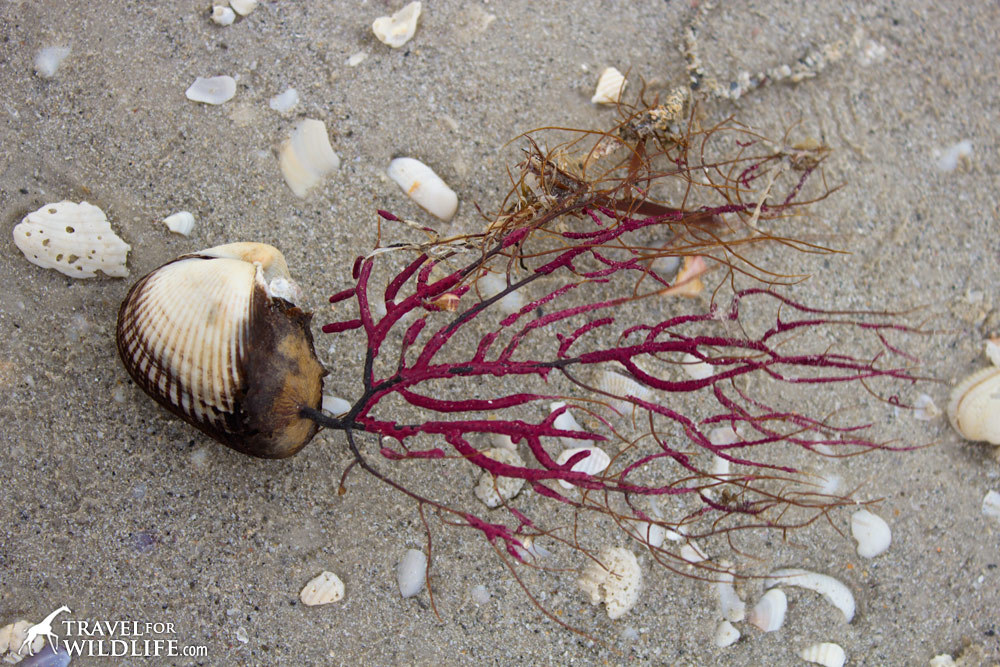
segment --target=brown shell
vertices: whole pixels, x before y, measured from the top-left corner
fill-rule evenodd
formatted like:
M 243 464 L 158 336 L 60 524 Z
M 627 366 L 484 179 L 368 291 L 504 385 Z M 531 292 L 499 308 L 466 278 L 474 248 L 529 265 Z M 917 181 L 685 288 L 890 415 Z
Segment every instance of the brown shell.
M 302 406 L 320 410 L 322 398 L 322 378 L 326 373 L 315 354 L 309 326 L 311 316 L 285 300 L 269 295 L 267 278 L 288 276 L 282 255 L 270 245 L 245 243 L 221 246 L 176 259 L 151 272 L 132 287 L 119 310 L 116 338 L 119 355 L 130 376 L 145 392 L 170 411 L 222 443 L 245 454 L 265 458 L 290 457 L 307 444 L 319 429 L 313 421 L 299 415 Z

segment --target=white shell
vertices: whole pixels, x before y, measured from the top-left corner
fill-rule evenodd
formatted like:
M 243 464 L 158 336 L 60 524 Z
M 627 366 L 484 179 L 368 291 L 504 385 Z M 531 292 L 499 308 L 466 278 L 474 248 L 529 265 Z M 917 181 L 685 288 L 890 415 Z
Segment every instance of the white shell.
M 76 278 L 93 278 L 98 270 L 111 277 L 128 277 L 127 254 L 132 248 L 114 233 L 102 209 L 85 202 L 76 203 L 64 201 L 53 204 L 48 204 L 29 214 L 13 229 L 14 242 L 30 262 L 44 268 L 53 268 L 68 276 Z
M 689 563 L 694 564 L 707 560 L 709 557 L 695 542 L 688 542 L 681 547 L 679 556 L 685 561 Z
M 346 414 L 351 409 L 351 403 L 344 399 L 333 395 L 323 395 L 322 400 L 322 409 L 335 416 Z
M 833 643 L 820 643 L 808 647 L 800 651 L 799 655 L 803 660 L 827 667 L 843 667 L 846 661 L 846 655 L 842 647 Z
M 208 78 L 197 77 L 195 81 L 185 92 L 186 97 L 192 101 L 215 105 L 220 105 L 232 99 L 236 91 L 236 82 L 232 77 L 225 75 Z
M 524 479 L 508 477 L 496 477 L 484 470 L 475 489 L 475 496 L 490 508 L 494 508 L 511 499 L 519 493 L 524 483 Z M 513 466 L 524 467 L 524 462 L 516 452 L 502 448 L 491 448 L 482 451 L 482 454 L 501 463 Z
M 269 99 L 269 107 L 274 110 L 280 113 L 287 113 L 293 109 L 298 103 L 300 98 L 296 89 L 290 87 L 283 92 Z
M 610 457 L 601 449 L 597 447 L 584 447 L 564 450 L 555 461 L 561 465 L 566 463 L 571 457 L 579 452 L 587 451 L 590 454 L 577 462 L 572 466 L 571 470 L 575 472 L 581 472 L 591 475 L 596 475 L 606 469 L 610 462 Z M 564 488 L 569 489 L 575 485 L 563 480 L 558 480 L 560 485 Z
M 603 550 L 598 557 L 597 562 L 591 561 L 577 581 L 579 588 L 589 595 L 592 604 L 596 605 L 603 601 L 609 618 L 613 620 L 619 618 L 629 611 L 637 603 L 642 587 L 642 573 L 637 559 L 628 549 L 618 547 Z
M 216 24 L 223 26 L 230 26 L 235 20 L 235 13 L 230 7 L 218 6 L 213 6 L 211 18 Z
M 998 519 L 1000 519 L 1000 493 L 990 490 L 984 497 L 982 502 L 981 511 L 984 515 Z
M 593 96 L 591 102 L 597 104 L 615 104 L 619 102 L 622 93 L 627 83 L 624 76 L 620 71 L 613 67 L 609 67 L 604 70 L 600 76 Z
M 382 42 L 393 48 L 398 48 L 402 46 L 412 38 L 415 32 L 422 6 L 420 2 L 411 2 L 395 13 L 390 16 L 379 17 L 372 23 L 372 29 L 376 37 Z
M 307 583 L 300 593 L 300 598 L 303 604 L 310 606 L 323 605 L 341 600 L 344 596 L 345 589 L 343 583 L 337 575 L 329 571 L 324 571 Z
M 607 399 L 613 408 L 623 416 L 631 416 L 635 405 L 631 402 L 625 399 L 630 396 L 643 401 L 649 401 L 653 393 L 649 387 L 629 377 L 610 369 L 603 369 L 598 373 L 596 386 L 599 390 L 617 398 L 611 398 Z
M 959 383 L 952 392 L 947 411 L 949 419 L 954 428 L 966 439 L 976 441 L 987 441 L 995 445 L 1000 445 L 1000 367 L 991 367 L 972 374 Z
M 184 211 L 180 211 L 164 218 L 163 222 L 171 232 L 185 236 L 189 236 L 194 226 L 195 221 L 194 217 L 190 212 Z
M 715 646 L 721 648 L 727 647 L 733 644 L 740 638 L 741 634 L 728 620 L 724 620 L 719 624 L 715 634 L 714 641 Z
M 656 548 L 661 547 L 665 540 L 667 535 L 667 529 L 661 525 L 642 520 L 637 520 L 633 521 L 626 521 L 624 525 L 627 531 L 631 533 L 643 543 L 651 547 Z
M 570 410 L 567 410 L 555 418 L 552 425 L 557 429 L 567 431 L 585 432 L 585 430 L 576 420 L 573 416 Z M 593 446 L 593 440 L 559 436 L 564 447 L 571 448 L 588 448 Z M 551 413 L 567 405 L 563 402 L 554 402 L 550 404 Z
M 995 339 L 988 339 L 985 343 L 984 352 L 989 361 L 995 366 L 1000 366 L 1000 338 Z
M 71 53 L 71 47 L 55 46 L 42 48 L 36 55 L 34 62 L 34 66 L 36 74 L 43 78 L 50 78 L 54 76 L 62 61 Z
M 256 8 L 258 4 L 258 0 L 230 0 L 229 4 L 236 13 L 242 16 L 246 16 Z
M 883 553 L 889 548 L 891 541 L 891 531 L 887 523 L 880 517 L 867 510 L 863 509 L 854 513 L 851 518 L 851 529 L 854 539 L 858 542 L 857 551 L 858 555 L 864 558 L 873 558 Z
M 387 171 L 388 176 L 411 198 L 426 211 L 445 222 L 450 221 L 456 212 L 458 204 L 457 194 L 429 167 L 416 159 L 406 157 L 392 159 Z
M 324 122 L 313 119 L 306 119 L 299 123 L 279 151 L 279 164 L 286 183 L 296 196 L 304 197 L 309 190 L 321 182 L 326 175 L 337 170 L 340 165 L 340 159 L 331 147 Z
M 483 299 L 487 300 L 498 294 L 507 288 L 507 282 L 504 276 L 498 273 L 488 273 L 477 280 L 476 285 Z M 524 298 L 522 294 L 515 290 L 502 297 L 497 304 L 498 308 L 503 312 L 510 314 L 515 313 L 520 311 L 524 304 Z
M 733 585 L 734 577 L 733 572 L 728 571 L 719 574 L 719 579 L 712 584 L 719 597 L 722 617 L 728 621 L 737 622 L 742 621 L 745 617 L 745 603 L 740 599 Z
M 773 571 L 765 582 L 765 587 L 769 588 L 779 585 L 789 585 L 808 589 L 819 593 L 842 612 L 847 622 L 852 620 L 856 609 L 854 597 L 850 590 L 841 582 L 829 576 L 797 568 L 787 568 Z
M 427 564 L 427 557 L 423 552 L 409 548 L 397 567 L 397 582 L 400 593 L 403 598 L 408 598 L 417 595 L 423 588 L 426 582 Z
M 716 370 L 708 363 L 689 353 L 685 353 L 682 360 L 684 370 L 689 377 L 696 380 L 706 379 L 714 375 Z
M 922 393 L 917 396 L 914 402 L 914 418 L 921 421 L 931 421 L 936 419 L 941 416 L 942 412 L 937 406 L 929 395 Z
M 28 655 L 28 651 L 20 652 L 21 647 L 27 637 L 27 632 L 34 624 L 26 620 L 20 620 L 0 628 L 0 657 L 4 662 L 11 663 L 19 662 Z M 45 635 L 38 635 L 30 645 L 31 651 L 36 652 L 41 651 L 45 644 Z
M 713 428 L 708 434 L 708 438 L 711 443 L 715 445 L 727 445 L 734 444 L 740 441 L 741 437 L 732 426 Z
M 765 632 L 771 632 L 780 629 L 783 625 L 787 608 L 787 596 L 779 589 L 775 588 L 766 592 L 749 613 L 748 622 Z

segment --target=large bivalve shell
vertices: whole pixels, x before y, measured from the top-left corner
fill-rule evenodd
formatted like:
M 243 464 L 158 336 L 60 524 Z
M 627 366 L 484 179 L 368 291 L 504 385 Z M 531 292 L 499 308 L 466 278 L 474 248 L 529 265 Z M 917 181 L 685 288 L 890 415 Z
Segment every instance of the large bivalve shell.
M 952 392 L 947 412 L 951 424 L 964 438 L 974 441 L 986 441 L 1000 446 L 1000 368 L 992 367 L 974 373 L 958 384 Z
M 232 243 L 181 257 L 151 272 L 132 287 L 120 308 L 116 336 L 119 354 L 128 373 L 145 392 L 170 411 L 222 443 L 245 454 L 266 458 L 290 457 L 308 443 L 318 430 L 315 422 L 299 415 L 303 406 L 319 411 L 322 401 L 322 378 L 326 373 L 316 357 L 309 327 L 311 316 L 276 294 L 270 287 L 288 285 L 290 277 L 283 257 L 277 249 L 260 243 Z

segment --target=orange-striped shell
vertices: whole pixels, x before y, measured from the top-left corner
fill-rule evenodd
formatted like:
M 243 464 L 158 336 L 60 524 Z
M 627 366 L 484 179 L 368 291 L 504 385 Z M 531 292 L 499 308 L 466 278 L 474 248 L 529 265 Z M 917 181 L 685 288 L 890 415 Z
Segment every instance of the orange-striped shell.
M 288 281 L 288 271 L 281 253 L 270 245 L 238 242 L 179 257 L 152 272 L 134 284 L 119 310 L 116 338 L 119 354 L 129 375 L 149 395 L 173 413 L 224 444 L 246 454 L 266 458 L 282 458 L 294 454 L 312 439 L 318 429 L 314 422 L 299 415 L 302 407 L 321 408 L 323 369 L 315 355 L 309 324 L 311 317 L 286 300 L 272 294 L 268 284 Z

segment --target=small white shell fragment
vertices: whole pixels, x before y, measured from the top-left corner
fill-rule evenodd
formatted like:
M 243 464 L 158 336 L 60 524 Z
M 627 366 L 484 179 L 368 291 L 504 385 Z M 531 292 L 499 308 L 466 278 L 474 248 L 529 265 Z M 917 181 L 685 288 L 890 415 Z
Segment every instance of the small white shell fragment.
M 425 210 L 446 223 L 454 217 L 458 204 L 457 195 L 431 168 L 416 159 L 405 157 L 392 159 L 387 171 L 389 177 L 412 199 Z
M 887 523 L 880 517 L 867 510 L 863 509 L 854 513 L 851 518 L 851 529 L 853 537 L 858 542 L 857 551 L 858 555 L 864 558 L 873 558 L 883 553 L 889 548 L 891 541 L 891 531 Z
M 683 367 L 688 376 L 693 379 L 698 380 L 709 378 L 715 374 L 713 367 L 708 363 L 689 353 L 685 353 L 683 357 Z
M 624 524 L 627 530 L 638 538 L 642 542 L 653 548 L 657 548 L 661 547 L 665 540 L 667 535 L 667 529 L 661 525 L 640 520 L 638 521 L 629 521 Z
M 720 610 L 723 618 L 728 621 L 735 622 L 742 621 L 745 617 L 745 603 L 741 600 L 736 592 L 733 584 L 734 576 L 730 570 L 719 574 L 718 580 L 713 583 L 715 590 L 719 597 L 720 603 Z
M 400 593 L 403 598 L 409 598 L 418 594 L 423 588 L 426 582 L 427 564 L 427 556 L 422 552 L 415 549 L 409 549 L 399 563 L 397 569 L 397 582 Z
M 516 451 L 517 447 L 509 435 L 498 433 L 493 433 L 490 438 L 494 447 L 511 451 Z
M 922 393 L 917 396 L 914 402 L 914 411 L 913 415 L 915 419 L 922 421 L 931 421 L 936 419 L 941 416 L 942 412 L 937 406 L 929 395 Z
M 237 640 L 244 644 L 249 643 L 249 636 L 247 630 L 242 626 L 237 628 L 236 634 Z
M 301 302 L 301 290 L 296 282 L 284 276 L 279 275 L 272 278 L 267 285 L 267 295 L 273 298 L 281 298 L 293 304 Z
M 54 76 L 61 63 L 71 52 L 71 47 L 55 46 L 42 48 L 36 55 L 34 61 L 34 68 L 37 75 L 43 78 L 50 78 Z
M 322 410 L 326 411 L 335 416 L 346 414 L 351 409 L 351 403 L 344 399 L 336 396 L 324 394 L 322 398 Z
M 724 620 L 719 624 L 714 637 L 714 643 L 716 647 L 723 648 L 727 647 L 733 644 L 740 638 L 741 634 L 738 629 L 735 628 L 730 621 Z
M 241 16 L 246 16 L 256 8 L 258 4 L 258 0 L 230 0 L 229 4 L 235 12 Z
M 748 622 L 765 632 L 771 632 L 780 629 L 783 625 L 787 608 L 787 598 L 783 591 L 777 588 L 773 588 L 765 593 L 749 613 Z
M 475 494 L 479 500 L 492 509 L 513 498 L 520 492 L 524 482 L 522 478 L 504 477 L 495 477 L 487 471 L 482 472 L 475 490 Z M 524 462 L 516 452 L 508 449 L 498 448 L 491 448 L 482 451 L 483 455 L 498 462 L 513 466 L 524 467 Z
M 960 159 L 964 158 L 968 158 L 972 155 L 973 146 L 971 140 L 963 140 L 949 147 L 939 154 L 937 164 L 937 168 L 943 172 L 950 172 L 955 170 Z
M 44 268 L 53 268 L 66 275 L 76 278 L 93 278 L 99 269 L 107 276 L 128 277 L 127 254 L 132 248 L 114 233 L 102 209 L 85 202 L 76 203 L 65 201 L 56 203 L 48 204 L 29 214 L 13 229 L 14 242 L 29 261 Z
M 933 657 L 929 662 L 929 667 L 955 667 L 956 664 L 954 658 L 949 654 L 940 654 Z
M 536 543 L 533 537 L 527 536 L 520 539 L 522 546 L 516 544 L 514 547 L 520 558 L 526 561 L 530 558 L 535 559 L 539 559 L 546 558 L 552 555 L 550 551 L 542 545 Z
M 604 70 L 600 76 L 593 96 L 591 102 L 595 104 L 615 104 L 619 102 L 622 93 L 627 83 L 624 76 L 620 71 L 613 67 L 609 67 Z
M 472 587 L 470 591 L 470 597 L 476 604 L 481 606 L 487 604 L 491 597 L 489 592 L 485 586 L 480 584 Z
M 279 164 L 286 183 L 296 196 L 304 197 L 309 190 L 321 182 L 326 175 L 337 170 L 340 165 L 340 159 L 333 150 L 324 124 L 321 120 L 307 119 L 298 124 L 288 139 L 282 146 L 279 153 Z
M 1000 338 L 996 338 L 992 339 L 988 339 L 985 343 L 984 350 L 986 356 L 993 365 L 1000 367 Z
M 734 444 L 740 441 L 741 437 L 732 426 L 726 426 L 713 429 L 709 432 L 708 437 L 709 441 L 715 445 L 727 445 Z
M 691 564 L 701 563 L 709 558 L 705 552 L 693 542 L 688 542 L 681 547 L 680 556 L 683 560 Z
M 984 497 L 981 508 L 982 514 L 996 519 L 1000 519 L 1000 493 L 990 490 Z
M 596 605 L 603 601 L 609 618 L 613 620 L 619 618 L 629 611 L 637 603 L 642 587 L 642 574 L 637 558 L 629 550 L 619 547 L 613 547 L 600 552 L 597 562 L 591 561 L 581 574 L 577 582 L 578 587 L 590 596 L 591 603 Z
M 300 598 L 303 604 L 310 606 L 323 605 L 341 600 L 344 596 L 345 589 L 343 583 L 337 575 L 329 571 L 324 571 L 308 582 L 300 593 Z
M 349 57 L 347 64 L 350 67 L 356 67 L 362 63 L 363 61 L 367 59 L 368 55 L 366 52 L 357 52 Z
M 836 644 L 827 642 L 813 645 L 801 650 L 798 655 L 804 660 L 827 667 L 843 667 L 846 661 L 846 654 L 842 647 Z
M 27 653 L 21 653 L 20 649 L 26 638 L 28 631 L 34 624 L 26 620 L 19 620 L 0 629 L 0 657 L 6 663 L 16 663 L 21 661 Z M 41 651 L 45 644 L 45 636 L 40 633 L 30 645 L 31 651 L 36 652 Z
M 398 48 L 402 46 L 412 38 L 415 32 L 422 6 L 420 2 L 411 2 L 395 13 L 390 16 L 379 17 L 372 23 L 372 29 L 376 37 L 382 42 L 393 48 Z
M 566 431 L 574 431 L 583 432 L 585 430 L 576 420 L 568 409 L 556 417 L 552 424 L 554 428 Z M 587 439 L 580 439 L 560 436 L 560 440 L 564 447 L 578 449 L 591 447 L 594 441 Z M 565 402 L 554 402 L 550 404 L 551 413 L 567 405 Z
M 163 222 L 171 232 L 185 236 L 189 236 L 194 226 L 195 220 L 192 213 L 185 211 L 180 211 L 164 218 Z
M 856 609 L 854 597 L 849 588 L 840 581 L 829 576 L 797 568 L 778 569 L 771 573 L 765 581 L 765 589 L 780 585 L 786 585 L 804 588 L 819 593 L 842 612 L 847 622 L 852 620 Z
M 635 404 L 625 399 L 630 396 L 636 399 L 646 401 L 650 400 L 653 393 L 649 387 L 637 381 L 632 378 L 610 369 L 602 369 L 597 377 L 597 388 L 603 392 L 619 398 L 612 398 L 608 399 L 613 408 L 624 416 L 631 416 Z
M 283 92 L 269 99 L 269 107 L 274 110 L 280 113 L 286 113 L 292 110 L 299 102 L 299 95 L 296 89 L 291 87 Z
M 193 101 L 213 105 L 220 105 L 232 99 L 236 91 L 236 82 L 232 77 L 225 75 L 208 78 L 197 77 L 195 81 L 185 92 L 186 97 Z
M 235 20 L 235 12 L 229 7 L 217 5 L 213 7 L 211 17 L 212 21 L 219 25 L 224 26 L 232 25 Z
M 556 462 L 561 465 L 565 464 L 572 456 L 580 452 L 589 452 L 589 455 L 578 461 L 570 469 L 575 472 L 582 472 L 593 476 L 605 470 L 610 463 L 610 458 L 607 453 L 597 447 L 583 447 L 564 450 L 558 457 Z M 575 485 L 563 480 L 558 480 L 560 485 L 567 490 L 571 488 Z
M 481 295 L 484 300 L 492 298 L 507 288 L 507 282 L 504 276 L 498 273 L 487 273 L 478 280 L 476 285 Z M 519 291 L 515 290 L 506 295 L 499 300 L 497 306 L 502 312 L 510 314 L 515 313 L 520 311 L 524 304 L 524 297 Z
M 995 445 L 1000 445 L 1000 367 L 993 366 L 974 373 L 967 377 L 956 385 L 951 394 L 947 412 L 952 425 L 964 438 L 974 441 L 987 441 Z

